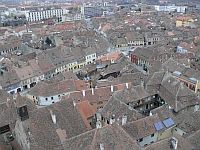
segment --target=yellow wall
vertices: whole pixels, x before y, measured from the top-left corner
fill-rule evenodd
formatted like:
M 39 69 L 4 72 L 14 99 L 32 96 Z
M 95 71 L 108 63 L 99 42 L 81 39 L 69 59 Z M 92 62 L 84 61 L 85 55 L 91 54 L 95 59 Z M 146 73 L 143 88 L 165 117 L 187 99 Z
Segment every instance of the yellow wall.
M 172 131 L 173 127 L 171 128 L 170 128 L 166 130 L 165 131 L 158 134 L 158 140 L 160 140 L 171 137 L 172 135 Z
M 177 20 L 176 23 L 176 27 L 181 27 L 183 24 L 183 22 L 179 20 Z
M 198 90 L 199 88 L 200 90 L 200 82 L 198 80 L 195 88 L 195 94 Z

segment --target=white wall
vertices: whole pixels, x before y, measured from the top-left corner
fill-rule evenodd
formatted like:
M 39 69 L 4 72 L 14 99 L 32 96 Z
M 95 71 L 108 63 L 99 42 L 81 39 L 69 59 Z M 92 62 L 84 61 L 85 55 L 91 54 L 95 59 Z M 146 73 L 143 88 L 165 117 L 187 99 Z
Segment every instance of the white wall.
M 45 97 L 39 96 L 38 99 L 38 105 L 43 106 L 48 106 L 59 101 L 60 101 L 60 97 L 69 94 L 67 93 L 63 93 L 55 95 L 54 95 L 47 97 Z M 47 98 L 47 100 L 45 99 Z
M 92 64 L 93 60 L 96 60 L 97 56 L 96 58 L 96 53 L 92 53 L 94 54 L 87 55 L 85 59 L 86 59 L 86 63 L 87 63 L 91 62 Z
M 62 17 L 62 15 L 66 13 L 66 10 L 62 9 L 50 9 L 52 10 L 37 11 L 32 12 L 30 11 L 25 12 L 27 20 L 31 22 L 35 21 L 39 21 L 43 19 L 53 18 L 51 17 L 55 16 L 58 17 Z
M 143 141 L 139 142 L 140 147 L 141 146 L 145 146 L 147 143 L 147 145 L 151 143 L 152 142 L 156 142 L 157 140 L 158 134 L 156 133 L 155 132 L 153 137 L 152 138 L 150 134 L 149 136 L 143 138 Z

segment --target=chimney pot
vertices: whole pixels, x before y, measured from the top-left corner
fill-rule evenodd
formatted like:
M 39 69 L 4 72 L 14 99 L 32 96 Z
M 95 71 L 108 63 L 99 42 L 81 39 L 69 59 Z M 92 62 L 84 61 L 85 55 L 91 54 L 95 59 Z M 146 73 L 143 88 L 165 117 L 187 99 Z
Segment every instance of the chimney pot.
M 74 108 L 76 106 L 76 102 L 74 100 L 73 102 Z
M 127 82 L 126 84 L 126 88 L 128 89 L 129 88 L 129 84 Z
M 85 97 L 85 93 L 86 94 L 84 89 L 82 92 L 83 97 Z
M 111 92 L 114 92 L 114 88 L 112 84 L 111 87 Z
M 92 95 L 94 95 L 94 88 L 92 88 Z

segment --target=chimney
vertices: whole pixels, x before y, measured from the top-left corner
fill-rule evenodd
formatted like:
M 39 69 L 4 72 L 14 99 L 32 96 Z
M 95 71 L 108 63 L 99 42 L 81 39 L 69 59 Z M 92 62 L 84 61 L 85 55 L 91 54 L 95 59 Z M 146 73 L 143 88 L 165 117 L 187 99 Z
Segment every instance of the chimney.
M 83 91 L 82 89 L 82 93 L 83 97 L 85 97 L 85 93 L 86 94 L 84 89 Z
M 122 118 L 122 125 L 125 125 L 127 122 L 127 116 L 125 114 Z
M 11 101 L 10 100 L 10 98 L 7 98 L 7 102 Z
M 112 84 L 111 87 L 111 92 L 114 92 L 114 88 Z
M 102 117 L 100 113 L 98 111 L 96 114 L 96 119 L 97 121 L 101 121 L 102 119 Z
M 7 101 L 6 106 L 9 107 L 10 98 L 7 98 Z
M 126 88 L 128 89 L 129 88 L 129 84 L 127 82 L 126 84 Z
M 38 57 L 37 56 L 35 57 L 36 63 L 37 65 L 38 63 Z
M 94 95 L 94 88 L 92 88 L 92 95 Z
M 171 141 L 171 145 L 173 149 L 174 150 L 178 149 L 177 148 L 178 143 L 178 139 L 177 139 L 174 137 L 172 137 Z
M 74 108 L 76 106 L 76 102 L 74 100 L 73 102 Z
M 52 111 L 51 109 L 50 112 L 52 119 L 53 123 L 56 124 L 56 116 Z
M 152 116 L 152 113 L 151 110 L 149 116 Z
M 96 127 L 97 129 L 102 128 L 102 124 L 101 121 L 97 121 L 96 123 Z
M 144 87 L 144 82 L 145 81 L 141 80 L 141 87 Z
M 115 121 L 115 116 L 114 113 L 110 119 L 110 124 L 113 124 Z

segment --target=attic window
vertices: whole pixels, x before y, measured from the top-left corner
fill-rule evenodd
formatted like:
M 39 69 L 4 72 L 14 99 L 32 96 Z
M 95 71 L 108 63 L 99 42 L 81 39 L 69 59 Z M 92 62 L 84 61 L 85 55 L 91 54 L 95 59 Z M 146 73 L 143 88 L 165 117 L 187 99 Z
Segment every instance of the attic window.
M 143 140 L 143 138 L 139 139 L 139 142 L 142 142 Z

